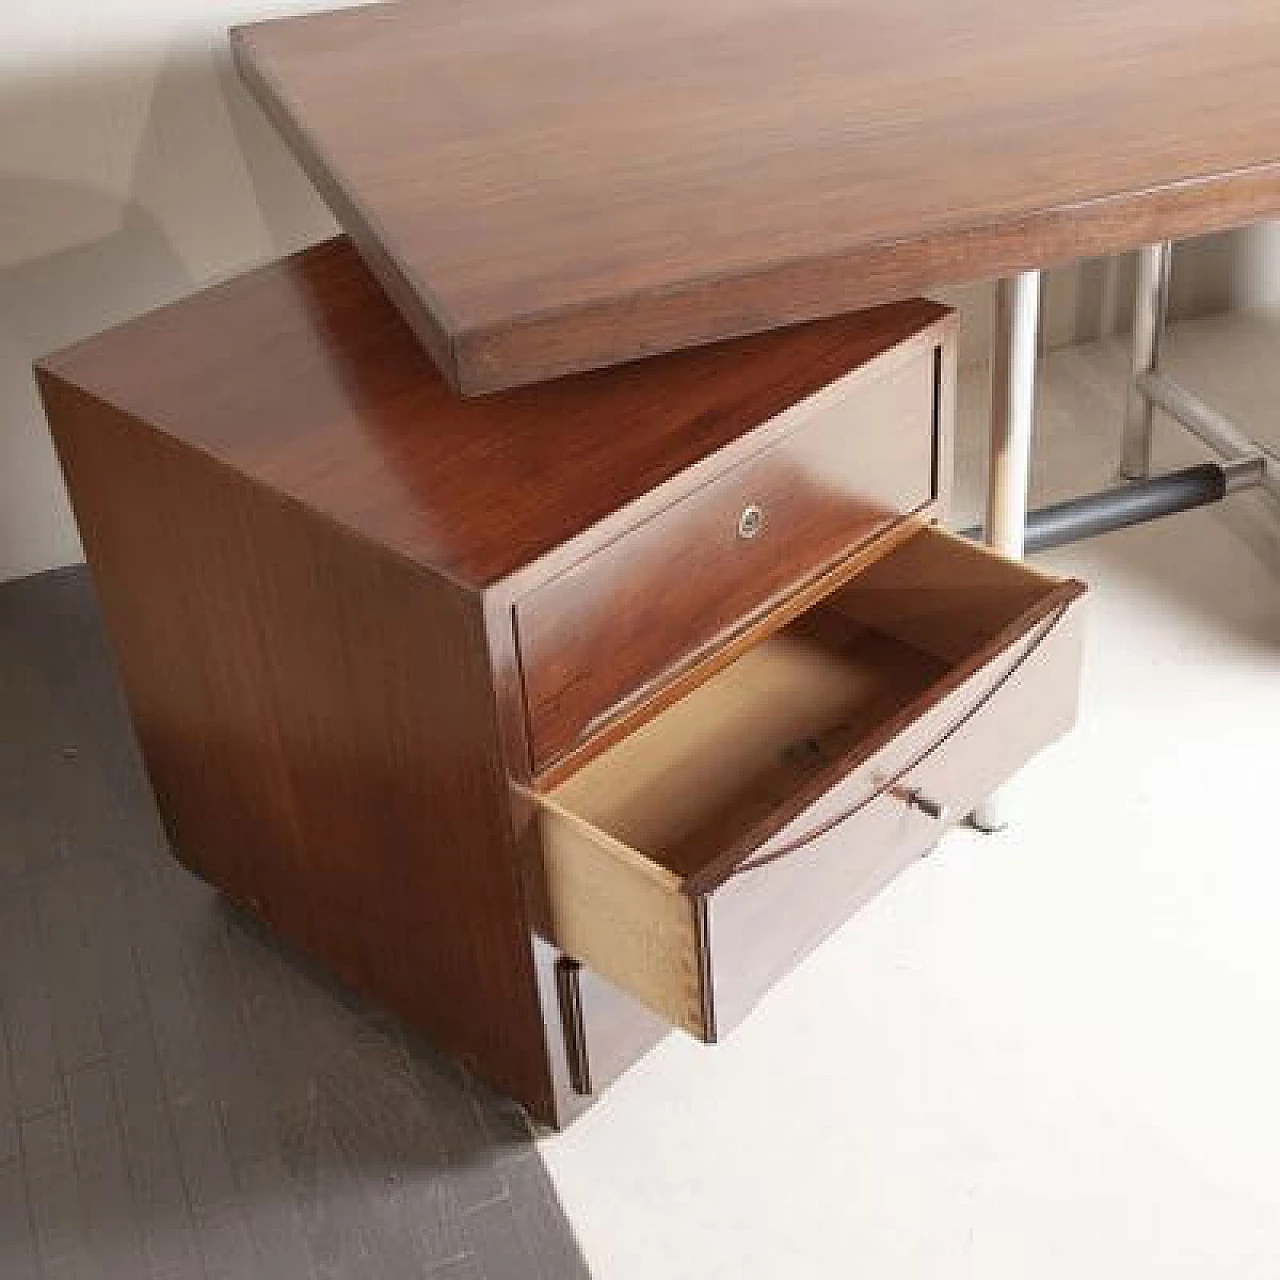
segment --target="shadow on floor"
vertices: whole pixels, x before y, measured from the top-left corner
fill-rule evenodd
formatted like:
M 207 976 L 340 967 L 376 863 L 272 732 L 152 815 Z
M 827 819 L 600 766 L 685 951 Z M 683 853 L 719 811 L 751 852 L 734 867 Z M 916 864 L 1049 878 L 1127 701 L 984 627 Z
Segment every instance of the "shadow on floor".
M 113 1277 L 456 1277 L 573 1277 L 587 1274 L 521 1113 L 292 954 L 168 858 L 126 721 L 86 572 L 75 568 L 0 587 L 0 1206 L 0 1273 L 6 1280 L 53 1275 Z

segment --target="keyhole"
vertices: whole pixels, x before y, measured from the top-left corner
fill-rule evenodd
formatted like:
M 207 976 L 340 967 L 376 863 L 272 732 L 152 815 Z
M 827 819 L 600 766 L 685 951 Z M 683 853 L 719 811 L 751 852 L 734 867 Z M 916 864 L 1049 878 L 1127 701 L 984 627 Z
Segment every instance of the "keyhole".
M 752 539 L 761 531 L 764 521 L 763 511 L 757 504 L 748 504 L 741 513 L 738 522 L 738 536 L 743 539 Z

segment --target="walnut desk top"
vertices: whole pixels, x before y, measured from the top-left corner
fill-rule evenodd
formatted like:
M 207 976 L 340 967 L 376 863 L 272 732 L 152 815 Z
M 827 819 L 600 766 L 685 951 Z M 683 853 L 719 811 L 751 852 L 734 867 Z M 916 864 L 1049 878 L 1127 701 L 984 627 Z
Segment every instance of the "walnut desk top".
M 1280 214 L 1280 7 L 1272 0 L 894 0 L 473 0 L 422 0 L 260 23 L 233 33 L 239 68 L 448 379 L 470 394 L 889 301 L 936 287 L 1218 230 Z

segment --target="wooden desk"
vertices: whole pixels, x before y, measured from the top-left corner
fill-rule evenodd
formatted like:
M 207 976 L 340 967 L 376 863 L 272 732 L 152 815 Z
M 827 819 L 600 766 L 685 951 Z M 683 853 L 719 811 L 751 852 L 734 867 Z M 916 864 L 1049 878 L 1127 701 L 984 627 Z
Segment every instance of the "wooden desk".
M 564 1123 L 671 1025 L 713 1042 L 826 935 L 1074 717 L 1080 658 L 1080 587 L 1001 560 L 935 527 L 946 509 L 955 367 L 955 320 L 940 304 L 914 301 L 467 401 L 452 393 L 346 239 L 336 239 L 175 304 L 43 361 L 39 382 L 164 825 L 181 860 L 341 977 L 459 1055 L 547 1123 Z
M 1280 7 L 1269 0 L 894 0 L 471 0 L 465 5 L 428 0 L 257 24 L 232 34 L 240 70 L 450 381 L 473 393 L 889 301 L 933 288 L 1231 227 L 1280 213 Z
M 240 65 L 355 238 L 377 281 L 344 240 L 321 246 L 73 349 L 43 365 L 41 385 L 167 826 L 184 860 L 344 976 L 434 1034 L 548 1122 L 562 1122 L 667 1024 L 713 1041 L 853 908 L 1071 722 L 1080 662 L 1079 588 L 986 553 L 934 527 L 945 513 L 955 348 L 953 324 L 928 301 L 842 314 L 922 287 L 1011 271 L 999 293 L 988 541 L 1015 558 L 1023 548 L 1040 264 L 1230 225 L 1280 211 L 1280 13 L 1272 3 L 1047 0 L 1027 15 L 995 0 L 618 0 L 427 0 L 257 26 L 235 37 Z M 1159 244 L 1141 257 L 1135 387 L 1125 457 L 1143 471 L 1152 402 L 1166 404 L 1226 456 L 1219 483 L 1280 483 L 1275 460 L 1157 374 L 1169 251 Z
M 448 380 L 464 393 L 482 392 L 864 307 L 950 284 L 998 276 L 986 538 L 1001 553 L 1020 557 L 1025 543 L 1041 267 L 1141 246 L 1133 384 L 1120 452 L 1121 475 L 1141 483 L 1133 495 L 1091 495 L 1121 524 L 1220 497 L 1236 486 L 1262 484 L 1280 498 L 1280 459 L 1158 371 L 1172 241 L 1280 215 L 1280 7 L 1271 0 L 894 0 L 471 0 L 464 6 L 429 0 L 255 24 L 232 33 L 240 70 Z M 1164 493 L 1149 478 L 1153 403 L 1165 408 L 1224 460 L 1208 483 L 1183 475 Z M 1097 530 L 1094 507 L 1055 515 L 1057 529 Z

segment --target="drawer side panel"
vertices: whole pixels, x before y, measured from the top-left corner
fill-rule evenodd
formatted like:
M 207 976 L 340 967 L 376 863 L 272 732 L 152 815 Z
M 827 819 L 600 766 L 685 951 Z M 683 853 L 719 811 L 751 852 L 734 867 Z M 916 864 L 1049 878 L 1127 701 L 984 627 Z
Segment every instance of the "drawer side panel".
M 683 893 L 676 878 L 545 797 L 540 797 L 540 850 L 533 856 L 531 897 L 537 930 L 553 945 L 623 988 L 674 1025 L 704 1039 L 707 1032 L 696 901 Z

